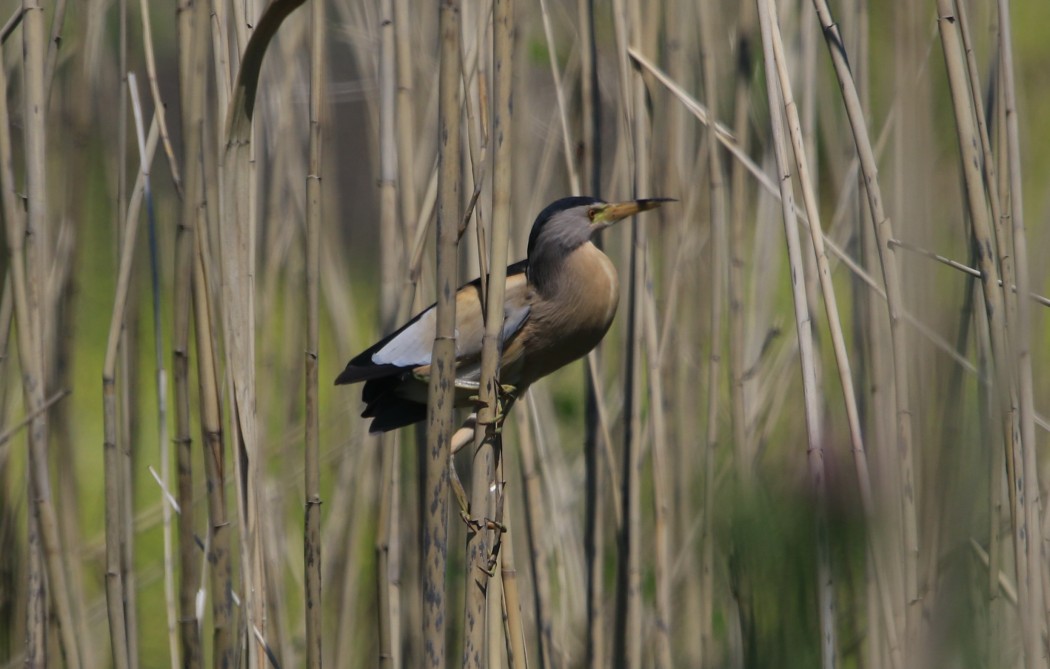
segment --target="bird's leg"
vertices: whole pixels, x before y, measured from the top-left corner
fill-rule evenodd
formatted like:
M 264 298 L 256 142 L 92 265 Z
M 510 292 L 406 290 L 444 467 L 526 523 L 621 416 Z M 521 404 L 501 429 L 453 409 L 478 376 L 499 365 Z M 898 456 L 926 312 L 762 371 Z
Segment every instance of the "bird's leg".
M 449 465 L 450 487 L 458 503 L 460 516 L 468 527 L 472 530 L 476 530 L 481 524 L 470 516 L 470 506 L 467 494 L 459 478 L 454 465 L 454 461 L 450 458 Z
M 454 433 L 451 439 L 451 445 L 450 450 L 452 455 L 456 454 L 465 446 L 473 441 L 477 417 L 477 413 L 471 413 L 464 421 L 460 428 Z
M 494 419 L 496 434 L 501 434 L 505 420 L 517 398 L 518 392 L 517 387 L 509 384 L 500 384 L 496 394 L 497 407 Z

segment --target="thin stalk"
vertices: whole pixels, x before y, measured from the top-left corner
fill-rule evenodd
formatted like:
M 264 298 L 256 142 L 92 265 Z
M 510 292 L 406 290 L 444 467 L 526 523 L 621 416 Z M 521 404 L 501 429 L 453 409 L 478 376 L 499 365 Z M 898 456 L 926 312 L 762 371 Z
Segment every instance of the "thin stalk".
M 810 165 L 797 107 L 794 101 L 787 61 L 777 19 L 771 16 L 772 43 L 788 129 L 807 216 L 813 252 L 816 258 L 818 275 L 842 390 L 860 495 L 868 533 L 875 531 L 876 511 L 851 369 L 828 260 L 825 250 L 823 233 Z M 874 547 L 876 543 L 875 537 L 869 533 L 867 541 L 877 581 L 882 588 L 889 582 L 886 568 Z M 894 666 L 899 666 L 900 658 L 894 655 Z M 823 475 L 815 483 L 824 484 Z M 885 613 L 888 619 L 892 612 L 887 610 Z
M 145 133 L 137 84 L 134 74 L 129 74 L 129 85 L 131 93 L 138 147 L 142 164 L 143 190 L 147 213 L 150 267 L 150 280 L 153 311 L 155 379 L 157 396 L 157 424 L 162 488 L 166 491 L 170 488 L 170 461 L 167 419 L 167 373 L 164 366 L 163 339 L 161 324 L 160 294 L 156 224 L 154 213 L 149 164 L 145 163 L 146 156 Z M 177 623 L 178 616 L 175 598 L 175 584 L 171 510 L 171 506 L 162 501 L 162 528 L 164 563 L 164 585 L 170 662 L 173 669 L 181 665 Z M 160 115 L 156 115 L 158 128 Z
M 121 567 L 122 552 L 120 532 L 122 495 L 129 493 L 118 486 L 120 462 L 117 450 L 116 371 L 119 342 L 124 320 L 130 283 L 132 264 L 146 171 L 159 137 L 155 121 L 145 144 L 138 177 L 129 204 L 117 280 L 117 286 L 109 330 L 103 374 L 104 446 L 104 465 L 106 473 L 106 589 L 113 663 L 117 668 L 126 668 L 130 663 L 124 605 L 124 585 Z
M 987 383 L 977 383 L 978 428 L 982 443 L 989 444 L 987 459 L 990 474 L 989 491 L 989 515 L 987 565 L 989 569 L 987 585 L 987 595 L 989 615 L 987 647 L 989 660 L 999 657 L 997 648 L 1001 627 L 993 617 L 1002 610 L 1002 603 L 999 597 L 999 581 L 997 577 L 1001 570 L 1003 541 L 1001 536 L 1003 487 L 1005 478 L 1005 449 L 995 448 L 996 438 L 996 402 L 991 396 L 991 389 Z M 984 299 L 980 288 L 975 282 L 971 287 L 975 308 L 971 312 L 972 323 L 975 333 L 978 373 L 985 378 L 993 378 L 991 345 L 986 310 L 979 308 Z M 1015 590 L 1012 600 L 1016 607 L 1017 599 Z M 989 666 L 994 666 L 996 662 L 989 662 Z
M 753 474 L 753 451 L 749 439 L 747 394 L 745 390 L 745 319 L 744 304 L 745 282 L 744 274 L 745 258 L 746 221 L 749 209 L 747 196 L 749 191 L 744 165 L 738 160 L 732 164 L 729 246 L 728 288 L 730 401 L 731 405 L 736 476 L 744 490 L 750 489 Z M 754 5 L 744 1 L 740 6 L 740 18 L 737 28 L 739 54 L 735 70 L 734 117 L 733 132 L 740 147 L 746 152 L 750 142 L 750 87 L 753 64 L 751 59 L 754 27 Z
M 305 391 L 304 450 L 305 517 L 304 538 L 306 654 L 306 668 L 320 669 L 322 661 L 322 596 L 321 563 L 322 558 L 321 527 L 319 385 L 319 286 L 321 235 L 323 216 L 323 192 L 322 188 L 324 112 L 326 81 L 326 55 L 325 2 L 311 2 L 310 45 L 311 52 L 310 75 L 309 167 L 305 183 L 307 201 L 306 232 L 305 285 L 307 318 L 307 349 L 304 356 Z
M 62 39 L 61 35 L 67 7 L 67 0 L 57 0 L 54 6 L 47 56 L 45 64 L 45 91 L 49 103 L 57 62 Z
M 734 160 L 731 167 L 730 226 L 728 237 L 729 264 L 727 273 L 729 381 L 729 399 L 731 407 L 734 472 L 741 493 L 747 494 L 753 487 L 755 451 L 751 439 L 752 432 L 749 422 L 749 396 L 746 383 L 747 371 L 746 314 L 745 310 L 746 278 L 745 274 L 747 229 L 751 208 L 748 194 L 752 192 L 743 161 Z M 746 152 L 749 148 L 751 135 L 750 104 L 755 28 L 755 5 L 743 1 L 739 6 L 739 17 L 736 29 L 738 51 L 734 72 L 735 76 L 733 133 L 740 147 Z M 730 560 L 730 577 L 736 605 L 737 620 L 741 641 L 738 667 L 755 663 L 754 620 L 752 575 L 740 565 L 740 559 Z M 701 591 L 705 611 L 714 606 L 705 601 L 715 596 L 712 591 Z M 731 547 L 732 554 L 740 553 L 738 548 Z
M 502 539 L 502 547 L 499 554 L 504 608 L 506 623 L 507 654 L 510 661 L 510 669 L 527 669 L 528 665 L 526 654 L 524 627 L 521 615 L 521 604 L 518 588 L 517 572 L 514 557 L 514 532 L 507 532 Z M 508 526 L 510 517 L 508 501 L 504 495 L 503 515 Z
M 778 174 L 780 178 L 781 198 L 788 254 L 802 377 L 808 441 L 807 458 L 816 506 L 817 562 L 816 567 L 820 629 L 820 642 L 822 666 L 827 669 L 837 666 L 837 647 L 835 623 L 835 601 L 828 541 L 827 496 L 823 446 L 816 388 L 816 368 L 814 356 L 812 321 L 806 294 L 801 246 L 794 213 L 788 140 L 780 110 L 780 100 L 786 101 L 787 90 L 782 94 L 775 75 L 776 69 L 775 53 L 776 15 L 771 1 L 757 0 L 759 23 L 761 29 L 770 115 Z
M 530 565 L 534 587 L 533 598 L 533 610 L 538 640 L 538 666 L 542 669 L 554 666 L 553 651 L 553 627 L 551 605 L 550 583 L 547 567 L 547 557 L 540 542 L 547 516 L 543 501 L 542 483 L 537 463 L 536 445 L 533 436 L 533 421 L 536 415 L 534 396 L 529 391 L 519 411 L 518 430 L 519 469 L 521 474 L 525 511 L 524 515 Z
M 546 0 L 540 0 L 540 10 L 555 93 L 563 143 L 563 148 L 570 185 L 570 192 L 575 195 L 580 193 L 580 181 L 574 158 L 573 144 L 569 129 L 564 90 L 560 73 L 557 63 L 557 54 L 552 32 L 550 17 Z
M 459 0 L 443 0 L 439 6 L 440 24 L 440 45 L 438 145 L 439 179 L 437 209 L 436 277 L 437 295 L 435 339 L 432 355 L 433 366 L 428 391 L 427 434 L 425 470 L 425 487 L 423 611 L 424 667 L 445 667 L 446 577 L 448 528 L 447 520 L 451 436 L 455 428 L 453 411 L 455 376 L 455 305 L 454 292 L 457 285 L 457 248 L 460 213 L 460 127 L 459 118 L 460 49 Z
M 711 318 L 710 322 L 707 391 L 708 395 L 706 436 L 704 448 L 704 488 L 702 549 L 700 586 L 703 599 L 701 614 L 701 655 L 705 666 L 716 666 L 718 662 L 713 651 L 714 530 L 716 457 L 718 449 L 721 364 L 723 345 L 722 340 L 725 294 L 725 259 L 728 254 L 727 227 L 727 213 L 722 156 L 716 139 L 712 136 L 708 143 L 708 184 L 712 242 L 710 246 L 710 264 Z M 715 31 L 712 9 L 706 4 L 699 7 L 702 36 L 701 60 L 705 95 L 708 109 L 718 110 L 717 77 L 713 49 Z
M 993 253 L 992 235 L 983 177 L 980 170 L 979 140 L 971 109 L 973 97 L 969 92 L 962 49 L 962 41 L 952 0 L 938 0 L 938 23 L 954 110 L 972 234 L 977 253 L 991 342 L 995 395 L 998 400 L 1008 475 L 1015 560 L 1021 615 L 1021 626 L 1026 668 L 1046 666 L 1041 638 L 1044 615 L 1041 562 L 1029 562 L 1029 556 L 1038 556 L 1042 547 L 1029 545 L 1035 540 L 1029 496 L 1031 483 L 1026 478 L 1035 476 L 1036 472 L 1027 468 L 1028 458 L 1024 452 L 1033 446 L 1025 443 L 1018 427 L 1017 389 L 1013 372 L 1015 361 L 1005 316 L 1003 291 L 999 285 L 999 271 Z
M 394 0 L 394 29 L 397 75 L 397 92 L 395 106 L 397 121 L 397 161 L 399 173 L 400 217 L 403 230 L 403 239 L 411 239 L 409 223 L 415 221 L 418 209 L 416 183 L 414 176 L 416 167 L 414 137 L 415 125 L 413 97 L 414 85 L 411 43 L 411 13 L 408 0 Z
M 1025 514 L 1028 564 L 1045 566 L 1046 560 L 1043 546 L 1046 517 L 1040 520 L 1040 490 L 1034 417 L 1035 413 L 1031 345 L 1032 318 L 1030 303 L 1021 298 L 1016 306 L 1017 322 L 1013 332 L 1020 400 L 1021 441 L 1026 475 L 1025 484 Z M 1015 82 L 1011 20 L 1009 0 L 999 0 L 997 5 L 1003 75 L 1002 79 L 1009 173 L 1010 210 L 1018 296 L 1028 295 L 1030 279 L 1023 207 L 1021 156 L 1018 122 L 1018 111 Z M 1050 617 L 1050 598 L 1046 597 L 1043 570 L 1039 566 L 1032 568 L 1027 586 L 1031 589 L 1034 601 L 1025 615 L 1033 616 L 1032 621 L 1038 637 L 1042 639 L 1042 630 Z M 1046 666 L 1046 648 L 1042 644 L 1036 666 Z M 1010 277 L 1004 275 L 1008 284 Z M 990 183 L 989 190 L 994 191 Z
M 504 303 L 511 209 L 511 188 L 513 36 L 514 9 L 512 0 L 495 0 L 493 26 L 494 85 L 493 122 L 493 174 L 491 242 L 489 254 L 488 286 L 485 292 L 485 332 L 483 336 L 479 393 L 480 406 L 475 431 L 472 478 L 471 509 L 475 521 L 468 530 L 466 594 L 465 601 L 463 667 L 480 667 L 485 656 L 484 639 L 488 586 L 489 548 L 496 545 L 496 539 L 486 527 L 486 518 L 495 517 L 501 502 L 502 486 L 498 485 L 494 476 L 502 457 L 502 435 L 497 429 L 499 392 L 498 372 L 502 343 L 500 339 L 504 318 Z
M 46 413 L 36 413 L 45 400 L 44 327 L 45 296 L 39 293 L 44 288 L 47 216 L 46 89 L 45 72 L 46 38 L 43 7 L 38 0 L 23 0 L 23 24 L 24 146 L 26 167 L 24 231 L 13 220 L 8 226 L 8 246 L 12 258 L 25 252 L 24 265 L 18 269 L 12 260 L 12 272 L 21 275 L 16 286 L 16 317 L 18 322 L 20 359 L 27 410 L 36 414 L 29 431 L 29 468 L 33 483 L 28 501 L 39 530 L 50 595 L 58 620 L 61 645 L 67 666 L 77 669 L 80 665 L 80 645 L 72 614 L 71 594 L 67 586 L 65 556 L 60 541 L 57 517 L 52 501 L 47 455 L 48 423 Z M 45 592 L 42 588 L 31 596 Z M 24 234 L 25 239 L 14 239 Z
M 379 4 L 379 53 L 376 77 L 379 88 L 379 111 L 378 118 L 379 140 L 379 208 L 380 214 L 379 235 L 380 293 L 381 327 L 384 333 L 392 331 L 397 323 L 393 320 L 396 315 L 398 286 L 403 270 L 405 245 L 400 238 L 397 211 L 398 194 L 397 190 L 397 156 L 395 91 L 396 87 L 395 66 L 395 28 L 393 0 L 382 0 Z M 383 447 L 384 455 L 390 449 L 388 444 Z
M 152 31 L 150 19 L 149 0 L 140 0 L 140 14 L 142 25 L 142 35 L 147 74 L 154 106 L 155 114 L 158 119 L 161 137 L 175 187 L 180 196 L 183 194 L 182 180 L 167 128 L 164 102 L 161 98 L 154 54 Z
M 586 669 L 605 669 L 605 625 L 603 611 L 604 586 L 602 550 L 604 531 L 601 500 L 605 488 L 599 441 L 602 422 L 599 417 L 601 385 L 598 371 L 600 354 L 597 349 L 587 355 L 588 372 L 585 376 L 585 431 L 584 444 L 585 476 L 584 547 L 587 583 L 585 665 Z M 595 0 L 578 0 L 581 63 L 580 72 L 582 170 L 590 195 L 601 198 L 601 103 L 598 82 L 598 58 L 595 34 Z M 541 644 L 540 669 L 548 666 L 549 654 Z M 605 448 L 611 448 L 611 441 L 605 441 Z M 540 583 L 536 586 L 538 602 Z
M 648 364 L 649 400 L 651 408 L 653 501 L 654 507 L 654 539 L 656 594 L 656 650 L 656 666 L 668 669 L 673 666 L 671 633 L 673 621 L 672 600 L 673 576 L 671 538 L 674 519 L 671 512 L 671 500 L 674 495 L 672 469 L 670 465 L 671 445 L 668 438 L 667 415 L 668 409 L 661 380 L 667 376 L 661 365 L 658 351 L 660 338 L 657 327 L 656 299 L 653 293 L 652 279 L 647 261 L 646 272 L 644 314 L 644 333 Z
M 381 469 L 380 506 L 376 522 L 377 526 L 376 546 L 380 643 L 379 663 L 381 667 L 400 667 L 402 663 L 399 633 L 399 606 L 400 590 L 396 584 L 397 562 L 395 534 L 398 526 L 396 517 L 399 510 L 400 448 L 397 438 L 387 438 L 385 434 L 380 441 Z
M 193 281 L 196 235 L 205 233 L 196 229 L 199 213 L 206 205 L 202 166 L 204 107 L 204 88 L 207 80 L 205 31 L 207 27 L 207 5 L 205 0 L 183 0 L 178 8 L 179 76 L 185 175 L 185 199 L 181 204 L 181 214 L 175 241 L 174 312 L 173 348 L 172 361 L 175 401 L 176 432 L 175 437 L 179 504 L 182 510 L 179 516 L 180 585 L 179 594 L 179 615 L 183 662 L 186 669 L 199 669 L 203 663 L 199 623 L 196 611 L 196 597 L 201 578 L 195 534 L 195 524 L 189 365 L 189 355 Z
M 914 244 L 893 238 L 890 244 L 908 251 L 938 262 L 976 278 L 981 278 L 982 274 L 980 270 Z M 1050 307 L 1050 298 L 1034 292 L 1029 291 L 1027 297 L 1035 303 L 1045 307 Z M 1017 293 L 1017 288 L 1016 284 L 1010 284 L 1009 293 Z M 997 283 L 1001 288 L 1007 286 L 1003 279 L 999 279 Z
M 267 636 L 267 582 L 262 548 L 261 515 L 262 456 L 257 421 L 254 329 L 256 312 L 254 283 L 257 219 L 254 126 L 253 120 L 261 67 L 267 48 L 285 20 L 304 0 L 277 0 L 268 6 L 253 28 L 250 40 L 239 30 L 246 43 L 226 119 L 220 176 L 221 210 L 219 229 L 223 250 L 221 267 L 225 345 L 230 364 L 227 369 L 232 396 L 232 416 L 235 426 L 237 499 L 243 562 L 241 575 L 244 586 L 244 609 L 249 630 L 257 632 L 256 639 L 247 643 L 249 666 L 259 669 L 266 663 L 265 649 L 257 640 Z
M 956 3 L 957 15 L 959 22 L 960 35 L 966 57 L 967 72 L 975 120 L 981 141 L 982 158 L 982 172 L 988 196 L 992 221 L 996 234 L 999 263 L 1004 281 L 1011 285 L 1016 281 L 1015 277 L 1013 252 L 1007 232 L 1003 229 L 1006 221 L 999 196 L 998 179 L 987 123 L 976 57 L 969 30 L 969 23 L 964 5 Z M 1014 323 L 1016 316 L 1016 306 L 1007 294 L 1008 323 Z
M 40 341 L 33 333 L 29 314 L 31 310 L 27 272 L 27 254 L 22 250 L 27 229 L 14 200 L 15 190 L 11 159 L 10 116 L 8 112 L 6 93 L 0 95 L 0 157 L 5 229 L 9 261 L 7 286 L 12 286 L 15 320 L 17 327 L 19 362 L 28 414 L 34 417 L 27 432 L 27 443 L 30 454 L 36 448 L 39 440 L 46 438 L 46 426 L 40 422 L 45 417 L 40 404 L 34 400 L 43 396 L 41 361 L 34 349 Z M 44 586 L 44 571 L 40 532 L 36 508 L 32 502 L 36 497 L 32 471 L 29 469 L 27 490 L 29 514 L 27 532 L 26 602 L 25 607 L 25 666 L 34 669 L 47 665 L 46 642 L 47 601 Z M 6 71 L 0 66 L 0 92 L 6 92 L 7 85 Z
M 840 88 L 845 108 L 859 156 L 878 248 L 887 297 L 893 365 L 893 381 L 896 415 L 896 439 L 900 471 L 903 524 L 906 621 L 907 639 L 915 639 L 920 621 L 922 602 L 918 589 L 918 573 L 919 551 L 913 457 L 912 408 L 910 399 L 909 360 L 907 345 L 901 326 L 904 305 L 896 256 L 888 241 L 894 237 L 892 224 L 884 209 L 877 173 L 877 166 L 855 82 L 850 71 L 838 25 L 834 23 L 826 0 L 813 0 Z M 913 649 L 907 647 L 904 658 L 909 658 Z
M 624 669 L 640 669 L 642 657 L 641 528 L 640 481 L 643 461 L 641 444 L 643 432 L 641 404 L 643 320 L 641 316 L 641 301 L 644 289 L 644 257 L 648 250 L 644 228 L 634 221 L 630 225 L 627 337 L 625 359 L 624 404 L 623 414 L 622 493 L 623 522 L 618 537 L 618 563 L 613 653 L 615 666 Z M 650 130 L 646 104 L 645 82 L 640 76 L 632 76 L 627 61 L 628 44 L 642 42 L 641 10 L 637 3 L 620 0 L 612 5 L 619 55 L 619 72 L 625 121 L 624 136 L 629 145 L 629 163 L 632 173 L 632 189 L 635 195 L 649 184 L 649 162 Z
M 379 224 L 380 244 L 380 322 L 385 333 L 391 331 L 397 324 L 399 307 L 394 298 L 403 273 L 404 242 L 398 215 L 398 170 L 397 150 L 401 143 L 395 133 L 397 107 L 395 69 L 396 64 L 395 40 L 399 16 L 395 16 L 393 0 L 383 0 L 379 5 L 379 51 L 377 81 L 379 86 L 380 218 Z M 377 566 L 379 649 L 379 666 L 392 668 L 401 666 L 397 599 L 400 594 L 391 575 L 391 563 L 396 561 L 396 556 L 391 555 L 390 541 L 397 524 L 398 485 L 400 445 L 397 432 L 383 434 L 379 443 L 382 479 L 375 545 Z
M 22 420 L 10 426 L 0 433 L 0 446 L 4 446 L 9 441 L 20 431 L 29 425 L 39 414 L 47 411 L 62 399 L 70 394 L 71 390 L 65 389 L 54 394 L 46 400 L 42 406 L 38 408 L 36 412 L 26 415 Z
M 227 3 L 220 0 L 209 0 L 210 6 L 213 63 L 215 71 L 216 91 L 216 117 L 218 125 L 217 130 L 221 133 L 225 120 L 232 89 L 232 81 L 231 66 L 229 62 L 228 26 L 226 19 Z
M 205 210 L 198 210 L 198 229 L 201 233 L 196 235 L 192 295 L 199 390 L 200 417 L 209 524 L 207 547 L 207 559 L 212 610 L 212 666 L 226 669 L 235 666 L 235 651 L 232 624 L 232 579 L 230 561 L 230 524 L 228 520 L 226 504 L 225 453 L 219 389 L 217 383 L 216 361 L 213 344 L 215 333 L 210 302 L 210 285 L 205 264 L 207 229 L 203 222 Z

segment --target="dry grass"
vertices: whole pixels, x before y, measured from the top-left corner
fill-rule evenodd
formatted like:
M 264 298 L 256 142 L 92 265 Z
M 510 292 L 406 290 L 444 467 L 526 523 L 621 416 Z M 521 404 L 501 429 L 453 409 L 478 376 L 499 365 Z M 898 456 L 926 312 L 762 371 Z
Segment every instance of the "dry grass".
M 1050 331 L 1046 319 L 1046 160 L 1045 4 L 1035 0 L 968 3 L 697 2 L 693 0 L 360 2 L 183 0 L 178 6 L 93 0 L 71 4 L 7 3 L 0 108 L 0 475 L 0 667 L 276 666 L 803 667 L 1046 667 L 1050 571 L 1042 543 L 1050 518 L 1043 504 Z M 598 353 L 530 389 L 497 435 L 486 411 L 456 438 L 475 447 L 451 456 L 449 442 L 461 418 L 439 396 L 425 428 L 371 440 L 358 413 L 358 391 L 328 385 L 347 357 L 468 275 L 521 257 L 531 220 L 548 201 L 580 191 L 613 200 L 660 195 L 680 200 L 646 223 L 626 223 L 603 240 L 622 277 L 621 313 Z M 470 524 L 448 503 L 450 471 L 471 491 Z M 443 308 L 435 358 L 452 352 L 451 312 Z

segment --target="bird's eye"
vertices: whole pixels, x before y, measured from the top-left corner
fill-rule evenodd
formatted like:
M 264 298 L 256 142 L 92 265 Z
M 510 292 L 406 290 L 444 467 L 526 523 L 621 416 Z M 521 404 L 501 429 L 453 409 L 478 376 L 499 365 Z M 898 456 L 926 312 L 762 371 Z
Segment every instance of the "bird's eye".
M 597 217 L 602 210 L 602 207 L 590 207 L 587 211 L 587 215 L 589 219 L 593 222 Z

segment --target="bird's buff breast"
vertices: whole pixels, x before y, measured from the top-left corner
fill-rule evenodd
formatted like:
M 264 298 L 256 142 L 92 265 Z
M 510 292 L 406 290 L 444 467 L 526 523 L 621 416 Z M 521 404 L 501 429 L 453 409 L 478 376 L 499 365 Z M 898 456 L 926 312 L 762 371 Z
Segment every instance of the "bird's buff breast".
M 559 290 L 547 299 L 541 299 L 534 303 L 527 334 L 531 340 L 525 347 L 527 353 L 523 362 L 523 371 L 529 383 L 585 355 L 599 343 L 608 330 L 615 316 L 619 299 L 619 285 L 617 273 L 610 259 L 589 242 L 576 250 L 566 259 L 563 273 L 558 282 Z

